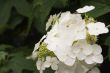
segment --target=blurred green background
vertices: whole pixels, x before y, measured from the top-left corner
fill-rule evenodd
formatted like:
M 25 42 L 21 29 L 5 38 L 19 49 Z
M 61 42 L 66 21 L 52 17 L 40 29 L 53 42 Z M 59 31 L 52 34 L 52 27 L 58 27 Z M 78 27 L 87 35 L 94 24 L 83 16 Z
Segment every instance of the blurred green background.
M 47 21 L 50 15 L 56 14 L 60 12 L 68 11 L 75 12 L 75 10 L 86 5 L 93 5 L 97 8 L 96 9 L 88 13 L 88 15 L 93 17 L 97 20 L 106 23 L 106 25 L 109 25 L 110 23 L 110 0 L 0 0 L 0 73 L 39 73 L 35 65 L 35 62 L 31 60 L 27 60 L 26 57 L 30 55 L 34 47 L 35 43 L 37 43 L 42 36 L 43 35 L 46 33 L 45 28 L 46 21 Z M 103 50 L 103 54 L 105 59 L 104 63 L 102 64 L 100 68 L 102 73 L 110 73 L 110 70 L 106 67 L 110 68 L 110 33 L 107 34 L 98 36 L 100 37 L 99 38 L 98 43 L 102 46 Z M 54 73 L 54 72 L 50 70 L 46 70 L 45 73 Z

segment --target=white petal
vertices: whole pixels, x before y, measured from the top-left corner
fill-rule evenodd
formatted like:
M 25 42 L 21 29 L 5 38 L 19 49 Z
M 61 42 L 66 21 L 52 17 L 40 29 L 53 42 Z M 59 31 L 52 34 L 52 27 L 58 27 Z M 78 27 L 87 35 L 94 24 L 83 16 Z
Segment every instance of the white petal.
M 49 56 L 48 56 L 45 58 L 47 59 L 45 60 L 50 62 L 52 58 Z
M 62 13 L 60 19 L 59 18 L 60 23 L 63 23 L 68 21 L 69 19 L 70 21 L 71 15 L 70 11 L 65 11 L 67 12 Z
M 46 66 L 45 68 L 44 63 L 41 68 L 41 70 L 45 70 Z
M 93 50 L 93 54 L 96 55 L 101 54 L 102 50 L 101 46 L 96 44 L 95 44 L 93 45 L 92 46 Z
M 68 53 L 68 57 L 69 56 L 72 58 L 76 58 L 77 54 L 76 54 L 71 51 L 72 52 Z
M 85 6 L 82 8 L 80 8 L 76 10 L 78 13 L 85 13 L 90 11 L 94 9 L 96 7 L 92 6 Z
M 59 62 L 57 58 L 56 57 L 52 57 L 52 63 L 54 64 L 58 64 Z
M 67 58 L 66 54 L 60 49 L 59 49 L 55 51 L 54 52 L 58 59 L 62 62 L 66 60 Z
M 41 71 L 44 70 L 45 70 L 44 63 L 42 60 L 44 59 L 40 60 L 39 58 L 36 63 L 37 69 Z
M 86 43 L 86 44 L 83 45 L 83 50 L 82 51 L 85 55 L 89 55 L 92 54 L 94 48 L 92 48 L 92 46 Z
M 108 28 L 106 28 L 104 23 L 100 22 L 95 22 L 97 23 L 91 23 L 87 24 L 88 31 L 90 35 L 97 35 L 105 33 L 108 33 L 109 32 Z
M 32 54 L 31 58 L 34 60 L 37 58 L 38 52 L 37 51 L 33 53 Z
M 95 62 L 92 60 L 92 56 L 88 56 L 87 58 L 86 56 L 85 62 L 88 64 L 93 64 Z
M 38 60 L 36 63 L 37 69 L 40 70 L 42 65 L 42 61 Z
M 102 63 L 103 61 L 103 57 L 100 53 L 100 55 L 94 55 L 92 58 L 93 61 L 97 63 Z
M 48 36 L 46 35 L 45 35 L 41 38 L 40 42 Z
M 72 50 L 72 52 L 76 54 L 80 52 L 81 50 L 81 46 L 78 42 L 78 44 L 74 44 Z
M 51 62 L 45 61 L 44 63 L 44 67 L 49 68 L 51 66 Z
M 77 56 L 78 60 L 84 60 L 86 58 L 86 54 L 85 56 L 84 54 L 80 52 Z
M 56 64 L 52 64 L 51 66 L 52 70 L 57 70 L 58 69 L 58 65 Z
M 77 58 L 72 58 L 68 57 L 64 62 L 66 65 L 71 66 L 75 63 L 76 59 Z

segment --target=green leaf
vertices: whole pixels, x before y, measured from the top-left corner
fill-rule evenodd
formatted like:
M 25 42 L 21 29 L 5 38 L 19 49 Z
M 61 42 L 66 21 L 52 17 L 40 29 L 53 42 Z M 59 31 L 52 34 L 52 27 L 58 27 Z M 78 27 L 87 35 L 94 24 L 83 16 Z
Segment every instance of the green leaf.
M 53 0 L 56 1 L 54 5 L 55 8 L 60 8 L 64 7 L 68 4 L 68 0 Z
M 67 4 L 68 0 L 57 0 L 59 1 L 65 6 Z
M 19 24 L 23 21 L 24 17 L 19 15 L 13 15 L 10 20 L 8 24 L 10 27 L 7 28 L 12 29 L 13 29 Z
M 9 19 L 12 6 L 12 1 L 10 0 L 11 1 L 7 0 L 3 1 L 1 0 L 0 3 L 0 26 L 2 24 L 6 24 L 7 23 Z M 2 1 L 2 2 L 1 3 L 1 1 Z M 3 3 L 3 4 L 2 5 L 2 3 Z
M 7 28 L 7 24 L 0 24 L 0 34 L 2 34 Z
M 54 0 L 34 0 L 34 8 L 35 12 L 34 10 L 35 22 L 34 26 L 35 24 L 35 26 L 38 30 L 39 31 L 43 33 L 45 32 L 45 26 L 46 22 L 45 22 L 48 15 L 49 15 L 50 11 L 53 6 L 55 2 Z M 47 5 L 47 3 L 48 3 L 48 4 Z
M 110 47 L 108 50 L 108 58 L 110 62 Z
M 106 40 L 104 44 L 108 46 L 109 47 L 108 50 L 108 58 L 110 62 L 110 35 Z
M 32 5 L 27 2 L 26 0 L 13 0 L 14 7 L 17 9 L 18 13 L 19 13 L 24 16 L 28 17 L 32 16 Z
M 25 36 L 27 36 L 30 30 L 32 22 L 33 16 L 33 11 L 32 4 L 30 2 L 29 4 L 27 0 L 13 0 L 14 2 L 14 7 L 17 9 L 18 13 L 24 16 L 28 17 L 28 24 L 25 34 Z
M 0 67 L 0 73 L 7 73 L 7 69 L 4 67 Z
M 13 46 L 5 44 L 0 44 L 0 51 L 2 51 L 6 49 L 7 48 L 13 48 Z
M 23 53 L 21 52 L 19 52 L 14 54 L 13 55 L 12 59 L 8 62 L 7 67 L 8 69 L 13 71 L 13 73 L 23 73 L 21 72 L 25 69 L 26 70 L 33 70 L 34 72 L 35 68 L 32 60 L 27 60 Z
M 5 60 L 7 53 L 3 51 L 0 51 L 0 64 L 2 60 Z
M 104 44 L 110 47 L 110 36 L 108 37 L 107 37 Z
M 93 17 L 98 17 L 103 15 L 109 12 L 110 12 L 110 0 L 81 0 L 82 7 L 83 6 L 87 5 L 91 5 L 95 6 L 95 9 L 87 13 L 89 15 Z
M 8 28 L 7 23 L 9 19 L 12 6 L 12 0 L 0 0 L 0 34 L 4 32 L 7 28 L 7 26 Z

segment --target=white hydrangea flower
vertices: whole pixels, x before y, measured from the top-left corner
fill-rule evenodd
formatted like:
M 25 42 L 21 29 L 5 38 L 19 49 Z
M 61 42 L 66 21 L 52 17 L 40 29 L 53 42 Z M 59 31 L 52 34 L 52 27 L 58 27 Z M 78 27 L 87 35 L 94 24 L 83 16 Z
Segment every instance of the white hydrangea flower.
M 44 59 L 38 59 L 38 61 L 36 63 L 37 69 L 40 70 L 40 73 L 43 73 L 43 70 L 50 67 L 54 70 L 56 70 L 56 73 L 87 73 L 85 72 L 92 73 L 101 73 L 99 72 L 97 67 L 92 69 L 92 70 L 88 72 L 94 65 L 98 63 L 102 63 L 103 62 L 102 49 L 100 45 L 96 44 L 93 43 L 93 44 L 88 43 L 87 36 L 88 32 L 90 36 L 96 36 L 96 37 L 100 34 L 106 33 L 108 32 L 108 28 L 106 28 L 104 23 L 100 22 L 94 22 L 90 21 L 87 25 L 84 19 L 82 19 L 81 14 L 73 14 L 68 11 L 66 12 L 65 12 L 60 15 L 56 15 L 50 16 L 50 17 L 46 25 L 46 31 L 52 24 L 52 26 L 51 30 L 47 32 L 47 34 L 42 37 L 40 41 L 36 44 L 35 45 L 34 50 L 32 53 L 32 58 L 35 59 L 36 59 L 38 51 L 37 51 L 41 42 L 45 43 L 46 44 L 46 48 L 54 53 L 56 57 L 54 57 L 46 56 L 46 60 L 44 62 Z M 76 11 L 79 13 L 85 13 L 94 9 L 96 7 L 92 6 L 85 6 L 85 7 L 77 9 Z M 57 20 L 55 19 L 58 18 Z M 53 22 L 54 20 L 54 24 Z
M 52 57 L 48 56 L 46 58 L 46 62 L 45 60 L 44 65 L 47 69 L 48 68 L 51 66 L 52 70 L 57 70 L 58 68 L 58 64 L 59 62 L 56 57 Z
M 37 69 L 41 72 L 39 73 L 43 73 L 43 71 L 44 71 L 46 67 L 44 66 L 44 62 L 42 60 L 38 59 L 36 63 Z
M 74 53 L 70 55 L 76 55 L 76 57 L 77 59 L 83 61 L 81 60 L 86 60 L 84 61 L 88 64 L 98 63 L 102 63 L 103 61 L 103 56 L 101 55 L 102 49 L 99 45 L 95 44 L 91 45 L 92 44 L 88 44 L 86 40 L 80 40 L 74 44 L 72 50 L 71 48 L 71 52 Z
M 85 6 L 82 8 L 80 8 L 76 10 L 78 13 L 85 13 L 90 11 L 96 8 L 93 6 Z
M 95 24 L 94 22 L 92 23 L 87 24 L 88 31 L 90 35 L 97 35 L 105 33 L 108 33 L 109 32 L 108 28 L 106 28 L 104 23 L 100 22 L 96 22 Z
M 47 48 L 51 51 L 53 51 L 60 61 L 61 61 L 68 65 L 73 65 L 75 61 L 75 58 L 72 57 L 72 59 L 68 54 L 71 52 L 66 50 L 70 48 L 71 48 L 73 42 L 80 39 L 85 39 L 86 37 L 85 21 L 82 19 L 80 14 L 72 14 L 69 12 L 64 12 L 66 13 L 62 13 L 60 18 L 59 19 L 54 25 L 52 29 L 47 33 L 47 38 L 43 41 L 47 44 Z
M 59 48 L 59 43 L 61 47 L 64 47 L 64 45 L 70 45 L 68 46 L 72 45 L 73 41 L 80 39 L 85 39 L 86 37 L 85 28 L 85 24 L 84 19 L 83 21 L 80 14 L 72 14 L 69 12 L 64 12 L 66 13 L 62 13 L 60 18 L 59 18 L 58 22 L 56 22 L 52 29 L 47 33 L 47 38 L 43 41 L 48 44 L 47 46 L 49 50 L 53 50 L 52 51 L 56 49 L 57 48 Z M 73 34 L 75 35 L 72 35 Z

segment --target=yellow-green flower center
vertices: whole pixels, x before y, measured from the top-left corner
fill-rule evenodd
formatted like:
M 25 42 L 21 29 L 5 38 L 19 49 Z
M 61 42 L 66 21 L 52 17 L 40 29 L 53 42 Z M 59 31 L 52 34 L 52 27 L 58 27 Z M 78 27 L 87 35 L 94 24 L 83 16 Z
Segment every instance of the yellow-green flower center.
M 42 43 L 39 48 L 38 54 L 38 58 L 46 58 L 44 57 L 49 56 L 54 57 L 55 56 L 53 52 L 47 49 L 47 44 L 43 43 Z

